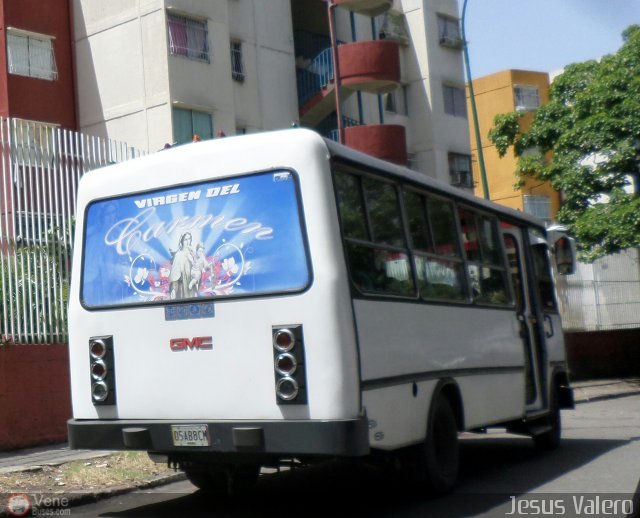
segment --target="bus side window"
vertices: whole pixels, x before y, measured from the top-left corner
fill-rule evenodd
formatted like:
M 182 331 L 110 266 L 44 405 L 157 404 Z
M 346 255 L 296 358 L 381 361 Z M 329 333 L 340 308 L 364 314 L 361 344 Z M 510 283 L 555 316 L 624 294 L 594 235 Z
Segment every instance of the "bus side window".
M 336 171 L 334 177 L 346 253 L 352 282 L 362 293 L 374 293 L 414 297 L 415 293 L 414 281 L 405 240 L 396 187 L 392 184 L 372 178 L 358 176 Z
M 368 235 L 359 178 L 354 176 L 340 173 L 335 175 L 336 191 L 342 229 L 345 237 L 365 240 L 368 239 Z
M 406 215 L 408 220 L 409 232 L 420 296 L 425 299 L 439 299 L 459 301 L 465 300 L 464 277 L 461 259 L 457 253 L 455 223 L 451 204 L 432 198 L 428 199 L 419 193 L 408 191 L 403 196 Z
M 508 286 L 502 248 L 497 230 L 497 220 L 465 208 L 460 208 L 459 213 L 463 242 L 467 263 L 467 268 L 471 285 L 473 299 L 477 302 L 502 305 L 511 303 Z
M 556 302 L 554 293 L 553 282 L 547 247 L 545 244 L 536 244 L 531 246 L 532 254 L 534 262 L 535 272 L 535 281 L 538 298 L 543 309 L 547 311 L 556 311 Z

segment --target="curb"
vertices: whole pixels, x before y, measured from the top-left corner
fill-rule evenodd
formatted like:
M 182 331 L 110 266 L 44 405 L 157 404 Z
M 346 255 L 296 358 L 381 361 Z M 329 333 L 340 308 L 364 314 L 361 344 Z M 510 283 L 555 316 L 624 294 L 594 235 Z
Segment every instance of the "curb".
M 134 483 L 133 485 L 122 485 L 100 490 L 95 490 L 84 492 L 78 492 L 66 494 L 56 494 L 55 498 L 65 498 L 68 502 L 68 507 L 75 507 L 95 502 L 116 496 L 126 494 L 138 490 L 150 489 L 174 482 L 182 481 L 187 479 L 186 474 L 181 472 L 177 472 L 169 475 L 163 475 Z M 0 517 L 12 517 L 17 515 L 10 513 L 6 506 L 5 501 L 0 508 Z M 31 491 L 25 493 L 27 496 L 39 493 Z M 49 509 L 54 511 L 54 508 L 42 507 L 39 509 Z M 42 492 L 43 495 L 51 495 L 51 493 Z M 56 510 L 61 509 L 56 506 Z
M 592 397 L 584 396 L 580 398 L 576 398 L 575 403 L 578 404 L 592 402 L 608 400 L 620 398 L 630 396 L 640 395 L 640 390 L 633 390 L 635 391 L 624 392 L 612 394 L 601 395 L 597 395 Z

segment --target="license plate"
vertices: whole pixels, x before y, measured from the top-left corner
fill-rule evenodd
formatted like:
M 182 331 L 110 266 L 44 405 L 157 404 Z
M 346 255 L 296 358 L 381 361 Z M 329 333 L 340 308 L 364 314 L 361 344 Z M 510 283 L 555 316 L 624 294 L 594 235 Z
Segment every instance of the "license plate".
M 203 425 L 171 425 L 172 438 L 174 446 L 185 446 L 189 447 L 208 446 L 210 445 L 210 437 L 207 425 L 201 424 Z

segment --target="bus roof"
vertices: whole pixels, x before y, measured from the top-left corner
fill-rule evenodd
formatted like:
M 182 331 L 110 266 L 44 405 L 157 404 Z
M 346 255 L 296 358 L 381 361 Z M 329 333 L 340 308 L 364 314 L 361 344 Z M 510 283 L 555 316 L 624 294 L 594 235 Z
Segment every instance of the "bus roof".
M 344 163 L 363 164 L 379 173 L 396 179 L 400 178 L 414 184 L 427 187 L 430 191 L 454 198 L 467 204 L 488 210 L 509 219 L 521 221 L 544 230 L 545 228 L 544 222 L 535 216 L 518 211 L 481 198 L 463 190 L 452 186 L 421 173 L 399 165 L 376 158 L 325 138 L 325 142 L 333 159 Z

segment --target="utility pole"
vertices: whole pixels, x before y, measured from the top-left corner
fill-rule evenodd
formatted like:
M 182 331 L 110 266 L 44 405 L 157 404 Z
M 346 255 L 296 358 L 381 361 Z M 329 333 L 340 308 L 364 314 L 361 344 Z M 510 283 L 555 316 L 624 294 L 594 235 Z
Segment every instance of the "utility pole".
M 471 72 L 469 56 L 465 28 L 465 22 L 467 3 L 468 0 L 464 0 L 462 12 L 461 28 L 463 45 L 464 58 L 468 83 L 469 92 L 476 143 L 479 169 L 485 199 L 489 200 L 490 198 L 485 166 L 482 145 L 474 93 Z

